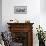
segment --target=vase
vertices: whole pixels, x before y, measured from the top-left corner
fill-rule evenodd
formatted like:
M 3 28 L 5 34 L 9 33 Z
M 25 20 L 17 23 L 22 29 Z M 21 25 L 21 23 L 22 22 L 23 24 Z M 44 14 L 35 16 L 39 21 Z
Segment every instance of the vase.
M 45 46 L 45 41 L 41 40 L 39 40 L 39 46 Z

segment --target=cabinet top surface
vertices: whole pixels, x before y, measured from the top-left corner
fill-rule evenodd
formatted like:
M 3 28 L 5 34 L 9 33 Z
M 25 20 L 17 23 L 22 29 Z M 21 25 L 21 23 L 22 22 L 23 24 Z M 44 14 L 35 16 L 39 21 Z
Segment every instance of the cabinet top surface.
M 18 25 L 29 24 L 33 25 L 35 23 L 6 23 L 9 25 L 13 25 L 18 24 Z
M 33 23 L 6 23 L 9 24 L 35 24 Z

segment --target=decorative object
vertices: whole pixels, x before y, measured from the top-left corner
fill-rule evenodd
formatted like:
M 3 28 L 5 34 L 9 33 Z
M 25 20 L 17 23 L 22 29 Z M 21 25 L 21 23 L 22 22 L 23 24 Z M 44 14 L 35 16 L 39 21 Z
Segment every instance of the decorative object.
M 15 6 L 14 9 L 14 13 L 17 14 L 26 14 L 27 12 L 27 6 Z
M 16 19 L 9 19 L 11 20 L 7 22 L 11 23 L 18 23 L 20 22 Z
M 25 23 L 30 23 L 30 20 L 26 20 Z
M 35 28 L 37 29 L 37 34 L 35 35 L 38 35 L 39 45 L 40 46 L 45 46 L 45 37 L 42 27 L 41 28 L 39 24 L 39 28 Z

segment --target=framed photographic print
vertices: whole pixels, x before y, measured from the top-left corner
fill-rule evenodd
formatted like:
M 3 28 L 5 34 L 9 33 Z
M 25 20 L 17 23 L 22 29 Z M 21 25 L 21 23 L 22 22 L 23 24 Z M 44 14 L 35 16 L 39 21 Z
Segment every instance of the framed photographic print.
M 27 14 L 27 6 L 15 6 L 14 9 L 14 14 Z

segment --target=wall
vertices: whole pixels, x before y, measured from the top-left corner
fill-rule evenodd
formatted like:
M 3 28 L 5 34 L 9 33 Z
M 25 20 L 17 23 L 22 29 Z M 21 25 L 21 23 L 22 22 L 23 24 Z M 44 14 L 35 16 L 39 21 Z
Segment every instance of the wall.
M 40 5 L 41 9 L 40 7 L 42 13 L 44 13 L 45 15 L 46 11 L 46 0 L 40 0 Z
M 2 0 L 2 21 L 3 29 L 1 30 L 6 31 L 8 30 L 7 22 L 11 19 L 16 19 L 20 21 L 18 22 L 25 22 L 25 20 L 30 20 L 31 23 L 34 23 L 33 28 L 33 37 L 34 35 L 33 40 L 33 44 L 34 46 L 38 46 L 38 40 L 36 36 L 36 26 L 37 28 L 40 23 L 41 25 L 42 26 L 44 30 L 46 30 L 45 26 L 46 28 L 46 21 L 45 23 L 46 17 L 44 14 L 43 15 L 41 11 L 43 10 L 41 8 L 45 6 L 43 5 L 42 7 L 43 2 L 42 2 L 39 0 Z M 27 14 L 14 14 L 14 6 L 27 6 Z
M 45 22 L 46 18 L 46 0 L 40 0 L 40 23 L 43 28 L 44 31 L 46 31 L 46 20 Z
M 0 0 L 0 31 L 3 31 L 1 30 L 2 28 L 2 0 Z
M 16 0 L 3 0 L 2 3 L 2 22 L 4 27 L 8 21 L 11 19 L 15 19 L 19 20 L 19 22 L 24 22 L 26 20 L 30 20 L 30 21 L 35 23 L 39 23 L 39 18 L 40 20 L 39 16 L 40 12 L 40 0 L 39 1 L 37 0 L 33 1 L 35 0 L 29 0 L 31 1 L 27 0 L 18 0 L 20 1 Z M 22 5 L 27 6 L 27 14 L 14 14 L 14 6 L 21 6 L 19 5 L 24 6 Z M 3 28 L 7 29 L 5 27 Z M 18 19 L 18 18 L 19 18 L 20 19 Z M 38 20 L 38 21 L 37 22 L 37 20 Z

